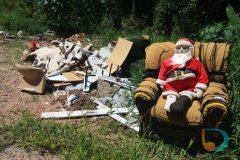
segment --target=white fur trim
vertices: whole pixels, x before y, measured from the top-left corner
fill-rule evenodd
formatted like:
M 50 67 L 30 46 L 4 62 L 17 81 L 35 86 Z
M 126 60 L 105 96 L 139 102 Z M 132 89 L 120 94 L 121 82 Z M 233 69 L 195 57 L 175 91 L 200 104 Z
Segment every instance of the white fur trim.
M 192 47 L 193 46 L 190 42 L 186 41 L 178 41 L 175 46 L 184 45 L 186 45 Z
M 163 80 L 157 79 L 156 82 L 157 83 L 161 85 L 165 86 L 167 82 Z
M 204 90 L 206 90 L 207 89 L 207 85 L 202 83 L 197 83 L 195 87 L 196 88 L 200 88 Z
M 184 74 L 184 77 L 178 79 L 174 77 L 175 78 L 169 78 L 168 77 L 167 82 L 172 82 L 176 80 L 184 80 L 184 79 L 192 77 L 194 78 L 197 76 L 193 73 L 187 73 L 189 74 Z
M 197 96 L 195 92 L 190 92 L 192 91 L 184 90 L 186 91 L 182 91 L 178 94 L 182 95 L 180 96 L 184 95 L 188 96 L 191 100 L 194 98 L 198 97 Z
M 177 96 L 177 97 L 181 96 L 176 92 L 172 91 L 164 91 L 163 93 L 162 91 L 162 96 L 173 95 Z

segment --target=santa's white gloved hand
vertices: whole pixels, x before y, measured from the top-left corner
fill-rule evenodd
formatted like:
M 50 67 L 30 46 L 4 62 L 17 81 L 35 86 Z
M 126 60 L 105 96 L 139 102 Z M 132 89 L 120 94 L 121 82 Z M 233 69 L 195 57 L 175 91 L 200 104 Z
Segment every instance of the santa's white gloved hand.
M 197 99 L 198 98 L 202 98 L 204 90 L 203 92 L 203 90 L 199 88 L 195 88 L 194 91 L 196 94 Z

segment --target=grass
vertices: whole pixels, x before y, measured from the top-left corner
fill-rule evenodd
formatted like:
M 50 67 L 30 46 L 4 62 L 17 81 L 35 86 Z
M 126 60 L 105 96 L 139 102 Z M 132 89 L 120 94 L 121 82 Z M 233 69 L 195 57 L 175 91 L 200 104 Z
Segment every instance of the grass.
M 8 50 L 8 52 L 6 54 L 6 59 L 4 63 L 6 64 L 10 64 L 10 68 L 9 68 L 10 70 L 14 69 L 15 66 L 14 66 L 16 63 L 21 64 L 23 64 L 23 60 L 22 62 L 21 57 L 23 55 L 22 51 L 27 48 L 26 47 L 23 43 L 18 40 L 11 40 L 13 41 L 6 42 L 0 46 L 3 47 L 1 48 Z
M 21 147 L 24 147 L 27 152 L 31 153 L 32 150 L 37 150 L 41 152 L 50 152 L 66 159 L 76 160 L 81 159 L 95 159 L 99 160 L 112 159 L 127 159 L 131 160 L 140 159 L 171 159 L 175 160 L 182 159 L 200 159 L 200 157 L 196 157 L 196 152 L 189 152 L 188 149 L 192 146 L 193 140 L 189 142 L 189 146 L 186 148 L 181 148 L 174 144 L 167 144 L 162 141 L 152 141 L 138 136 L 136 132 L 124 127 L 118 122 L 111 119 L 109 120 L 103 121 L 93 127 L 92 123 L 89 118 L 77 119 L 69 119 L 69 121 L 65 123 L 61 123 L 61 121 L 50 119 L 45 120 L 41 119 L 37 119 L 34 115 L 26 111 L 15 112 L 23 118 L 17 121 L 13 121 L 7 125 L 4 122 L 5 116 L 0 116 L 1 122 L 3 122 L 0 127 L 0 152 L 4 150 L 8 146 L 15 144 Z M 205 153 L 201 159 L 231 159 L 235 156 L 230 154 L 231 150 L 221 153 Z
M 33 147 L 33 149 L 41 151 L 47 151 L 58 155 L 67 159 L 95 159 L 99 160 L 112 159 L 163 159 L 167 157 L 171 159 L 179 159 L 184 158 L 189 159 L 190 155 L 183 149 L 171 145 L 165 144 L 161 141 L 153 142 L 143 138 L 138 137 L 137 133 L 133 131 L 129 131 L 124 134 L 118 134 L 118 136 L 113 136 L 118 132 L 120 128 L 123 128 L 121 124 L 113 120 L 106 121 L 97 128 L 90 128 L 89 119 L 84 119 L 81 124 L 75 123 L 67 123 L 63 124 L 59 123 L 54 120 L 48 120 L 36 119 L 33 114 L 31 114 L 26 111 L 22 111 L 19 113 L 23 117 L 21 120 L 13 122 L 9 125 L 1 125 L 0 130 L 0 150 L 3 151 L 8 146 L 14 144 L 25 148 L 29 153 Z

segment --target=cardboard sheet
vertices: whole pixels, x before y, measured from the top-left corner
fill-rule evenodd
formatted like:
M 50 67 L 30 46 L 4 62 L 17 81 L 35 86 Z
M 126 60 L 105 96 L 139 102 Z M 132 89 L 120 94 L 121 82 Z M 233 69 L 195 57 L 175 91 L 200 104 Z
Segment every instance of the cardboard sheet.
M 131 42 L 122 38 L 119 38 L 115 47 L 112 53 L 109 58 L 105 61 L 108 65 L 109 66 L 105 69 L 111 74 L 117 71 L 118 67 L 120 67 L 123 63 L 128 55 L 133 44 L 133 42 Z M 110 71 L 111 69 L 111 73 Z
M 22 81 L 21 82 L 19 88 L 20 86 L 21 90 L 25 90 L 30 92 L 43 93 L 44 93 L 46 88 L 46 84 L 45 71 L 42 69 L 34 67 L 28 66 L 24 66 L 19 64 L 15 64 L 16 68 L 18 71 L 23 77 Z

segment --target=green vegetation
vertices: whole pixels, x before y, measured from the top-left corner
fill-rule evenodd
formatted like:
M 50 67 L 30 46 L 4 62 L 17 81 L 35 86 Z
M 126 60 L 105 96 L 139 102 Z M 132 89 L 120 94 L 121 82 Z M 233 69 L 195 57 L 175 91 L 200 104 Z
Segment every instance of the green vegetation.
M 6 55 L 6 59 L 3 63 L 11 64 L 10 66 L 11 68 L 9 69 L 14 69 L 15 67 L 15 63 L 21 64 L 24 62 L 21 60 L 22 52 L 26 47 L 23 43 L 16 41 L 11 41 L 13 42 L 6 43 L 2 45 L 2 48 L 7 49 L 11 49 L 11 53 L 10 53 Z
M 37 119 L 31 114 L 26 111 L 22 111 L 14 113 L 22 115 L 22 119 L 18 121 L 13 121 L 8 125 L 4 123 L 5 116 L 0 114 L 0 119 L 3 123 L 0 127 L 0 152 L 4 150 L 7 146 L 14 144 L 24 147 L 26 151 L 30 154 L 32 150 L 45 151 L 58 155 L 66 159 L 96 159 L 100 160 L 111 159 L 166 159 L 164 158 L 173 159 L 196 159 L 196 152 L 188 151 L 193 141 L 190 141 L 188 148 L 183 148 L 177 147 L 177 144 L 167 144 L 162 141 L 154 142 L 143 138 L 139 138 L 135 131 L 130 131 L 117 136 L 111 137 L 112 133 L 118 133 L 123 126 L 119 122 L 112 120 L 104 121 L 99 128 L 92 128 L 88 119 L 82 119 L 80 124 L 75 122 L 62 124 L 53 120 L 47 120 Z M 205 153 L 201 159 L 229 159 L 235 157 L 236 151 L 231 149 L 222 152 L 213 154 L 211 153 Z
M 231 109 L 231 113 L 229 117 L 230 119 L 228 124 L 231 126 L 231 131 L 232 131 L 230 140 L 231 144 L 231 148 L 233 148 L 234 153 L 239 155 L 240 153 L 240 147 L 239 143 L 240 139 L 239 140 L 240 126 L 240 93 L 239 95 L 240 87 L 240 83 L 239 79 L 240 75 L 240 65 L 239 67 L 240 56 L 239 52 L 240 46 L 240 41 L 239 37 L 240 33 L 240 19 L 234 11 L 232 7 L 229 4 L 226 9 L 227 14 L 229 18 L 231 26 L 234 28 L 235 37 L 235 41 L 232 48 L 231 55 L 229 61 L 229 65 L 227 75 L 228 80 L 230 83 L 229 88 L 231 92 L 230 96 L 231 98 L 231 106 L 230 104 Z
M 125 34 L 130 33 L 136 35 L 142 33 L 150 35 L 154 39 L 155 36 L 162 37 L 166 37 L 171 40 L 185 36 L 189 36 L 203 29 L 208 25 L 221 22 L 227 22 L 228 20 L 225 10 L 228 4 L 234 6 L 239 6 L 240 2 L 233 0 L 205 1 L 201 0 L 193 0 L 189 1 L 185 0 L 180 1 L 174 0 L 151 0 L 147 1 L 121 0 L 91 0 L 85 1 L 73 0 L 69 1 L 61 0 L 23 0 L 0 0 L 0 30 L 10 31 L 16 34 L 17 31 L 22 30 L 25 35 L 41 34 L 42 33 L 49 29 L 56 31 L 58 35 L 64 36 L 68 36 L 79 32 L 83 32 L 87 34 L 114 35 L 113 33 L 121 31 Z M 236 12 L 240 11 L 238 7 Z
M 2 150 L 9 145 L 16 144 L 23 147 L 30 152 L 33 148 L 40 151 L 48 151 L 52 153 L 58 154 L 66 159 L 96 159 L 100 160 L 109 159 L 131 159 L 133 160 L 142 158 L 147 159 L 162 158 L 166 156 L 172 158 L 177 159 L 190 156 L 185 150 L 172 145 L 164 144 L 162 141 L 154 142 L 144 139 L 138 137 L 136 132 L 132 131 L 117 137 L 111 137 L 111 133 L 118 133 L 121 126 L 121 124 L 113 120 L 107 121 L 101 125 L 98 129 L 91 128 L 87 119 L 83 119 L 80 124 L 73 123 L 65 124 L 60 124 L 53 120 L 45 120 L 37 119 L 31 114 L 25 111 L 23 111 L 17 114 L 21 114 L 23 118 L 16 122 L 13 121 L 11 125 L 0 125 L 0 150 Z

